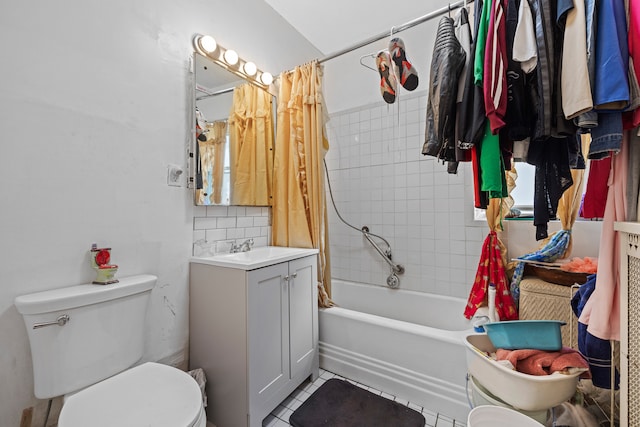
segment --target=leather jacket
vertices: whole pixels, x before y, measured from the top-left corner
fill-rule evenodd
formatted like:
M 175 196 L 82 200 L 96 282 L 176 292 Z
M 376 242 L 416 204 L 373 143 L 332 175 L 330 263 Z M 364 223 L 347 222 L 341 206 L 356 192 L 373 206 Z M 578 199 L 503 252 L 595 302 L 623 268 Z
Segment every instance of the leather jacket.
M 454 22 L 452 18 L 445 16 L 439 22 L 431 65 L 430 78 L 426 118 L 426 133 L 422 153 L 424 155 L 434 156 L 443 161 L 455 161 L 455 122 L 456 102 L 459 78 L 465 64 L 466 54 L 455 35 Z

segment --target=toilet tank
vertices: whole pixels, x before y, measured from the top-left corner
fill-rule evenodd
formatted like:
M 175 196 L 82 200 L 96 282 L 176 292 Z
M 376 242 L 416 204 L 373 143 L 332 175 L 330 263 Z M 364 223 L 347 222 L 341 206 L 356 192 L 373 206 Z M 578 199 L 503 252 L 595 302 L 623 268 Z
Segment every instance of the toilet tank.
M 120 279 L 119 283 L 107 285 L 83 284 L 20 296 L 15 299 L 15 306 L 23 316 L 29 339 L 33 364 L 35 397 L 45 399 L 73 392 L 112 376 L 132 366 L 142 357 L 144 340 L 146 310 L 151 291 L 157 279 L 154 275 L 138 275 Z M 70 319 L 63 326 L 55 323 L 57 319 L 66 314 Z M 50 323 L 54 325 L 41 326 Z

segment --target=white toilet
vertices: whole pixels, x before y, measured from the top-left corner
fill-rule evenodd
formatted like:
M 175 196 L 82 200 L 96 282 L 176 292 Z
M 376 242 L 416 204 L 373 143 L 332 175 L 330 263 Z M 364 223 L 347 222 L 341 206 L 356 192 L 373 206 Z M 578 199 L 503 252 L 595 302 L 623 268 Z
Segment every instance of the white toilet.
M 121 279 L 117 285 L 79 285 L 21 296 L 15 298 L 15 306 L 23 316 L 28 333 L 33 361 L 35 396 L 42 399 L 65 395 L 57 427 L 135 427 L 142 426 L 165 427 L 206 427 L 206 421 L 201 392 L 197 383 L 189 374 L 170 366 L 149 362 L 133 367 L 142 358 L 147 304 L 157 278 L 151 275 L 139 275 Z

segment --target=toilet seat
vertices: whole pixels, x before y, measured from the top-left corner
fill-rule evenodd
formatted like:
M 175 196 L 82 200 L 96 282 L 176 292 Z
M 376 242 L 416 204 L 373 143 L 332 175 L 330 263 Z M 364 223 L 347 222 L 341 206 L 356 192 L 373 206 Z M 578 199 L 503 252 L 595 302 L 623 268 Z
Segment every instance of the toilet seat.
M 142 426 L 165 427 L 200 427 L 206 424 L 201 392 L 197 382 L 188 374 L 176 368 L 152 362 L 148 362 L 123 372 L 80 391 L 66 399 L 59 417 L 58 427 L 137 427 Z

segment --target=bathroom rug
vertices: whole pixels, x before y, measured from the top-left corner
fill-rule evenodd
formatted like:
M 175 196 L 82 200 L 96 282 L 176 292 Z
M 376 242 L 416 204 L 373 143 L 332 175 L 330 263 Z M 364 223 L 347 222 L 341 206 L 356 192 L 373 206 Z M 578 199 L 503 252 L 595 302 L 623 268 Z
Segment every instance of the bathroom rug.
M 315 427 L 320 426 L 343 427 L 424 427 L 426 421 L 422 414 L 406 406 L 370 392 L 347 381 L 333 378 L 328 380 L 323 384 L 299 407 L 291 414 L 289 421 L 292 427 Z

